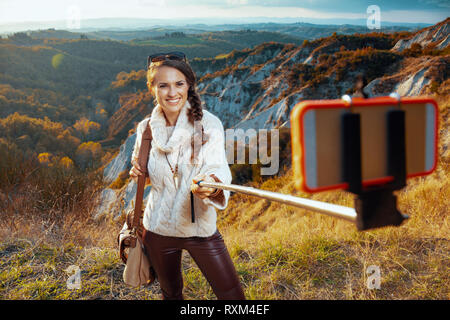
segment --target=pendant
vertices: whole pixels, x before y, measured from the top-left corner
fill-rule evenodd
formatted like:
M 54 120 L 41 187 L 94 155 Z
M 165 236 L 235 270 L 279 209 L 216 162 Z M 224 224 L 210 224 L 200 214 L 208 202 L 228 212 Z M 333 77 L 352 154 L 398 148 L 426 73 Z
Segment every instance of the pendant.
M 174 173 L 173 177 L 175 186 L 175 189 L 178 189 L 179 185 L 179 178 L 177 173 Z

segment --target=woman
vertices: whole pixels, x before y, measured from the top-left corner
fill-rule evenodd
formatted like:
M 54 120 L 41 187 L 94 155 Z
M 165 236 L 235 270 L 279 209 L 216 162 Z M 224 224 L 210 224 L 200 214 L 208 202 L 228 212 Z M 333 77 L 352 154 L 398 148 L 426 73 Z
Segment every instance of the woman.
M 174 53 L 151 55 L 148 60 L 147 85 L 157 103 L 152 112 L 150 119 L 145 119 L 138 124 L 136 142 L 133 152 L 130 176 L 134 179 L 143 174 L 143 170 L 136 161 L 143 131 L 148 122 L 152 132 L 152 146 L 147 167 L 152 187 L 144 213 L 143 222 L 144 229 L 143 238 L 144 246 L 155 270 L 161 287 L 163 299 L 183 299 L 182 291 L 183 283 L 181 268 L 182 248 L 188 251 L 210 284 L 218 299 L 246 299 L 232 261 L 222 238 L 216 227 L 216 208 L 223 209 L 228 205 L 229 192 L 218 189 L 201 187 L 196 183 L 201 180 L 205 181 L 231 183 L 231 175 L 226 158 L 224 147 L 224 130 L 221 121 L 206 110 L 202 110 L 200 97 L 196 91 L 196 77 L 182 52 Z M 193 196 L 193 217 L 191 209 L 191 190 Z

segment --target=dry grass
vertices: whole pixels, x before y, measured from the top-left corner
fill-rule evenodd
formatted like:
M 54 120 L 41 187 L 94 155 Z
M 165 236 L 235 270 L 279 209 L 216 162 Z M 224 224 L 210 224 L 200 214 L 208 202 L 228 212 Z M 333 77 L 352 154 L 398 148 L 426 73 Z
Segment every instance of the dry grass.
M 360 232 L 350 223 L 311 212 L 261 200 L 240 202 L 240 195 L 233 196 L 229 208 L 222 216 L 220 226 L 238 270 L 242 277 L 249 298 L 268 299 L 448 299 L 450 291 L 449 282 L 450 223 L 448 215 L 450 192 L 449 172 L 441 168 L 430 177 L 412 180 L 406 189 L 399 194 L 399 208 L 412 217 L 399 228 L 389 227 L 370 231 Z M 316 195 L 314 199 L 345 205 L 351 205 L 352 197 L 339 191 Z M 378 265 L 381 271 L 381 290 L 371 290 L 367 288 L 367 268 L 371 265 Z M 292 182 L 286 181 L 285 187 L 278 189 L 283 193 L 292 193 Z M 275 190 L 279 181 L 273 180 Z
M 242 279 L 248 298 L 267 299 L 450 299 L 450 222 L 448 213 L 450 209 L 450 170 L 449 101 L 443 97 L 437 97 L 440 108 L 440 160 L 436 171 L 430 176 L 408 180 L 408 186 L 398 193 L 398 205 L 401 211 L 411 216 L 400 228 L 388 227 L 359 233 L 352 224 L 312 212 L 238 194 L 232 195 L 228 208 L 220 214 L 219 225 Z M 353 205 L 353 196 L 343 192 L 324 192 L 312 196 L 295 191 L 290 171 L 285 176 L 268 180 L 253 187 L 349 206 Z M 368 289 L 366 269 L 371 265 L 379 266 L 381 273 L 381 289 Z
M 218 224 L 234 261 L 248 299 L 450 299 L 450 256 L 450 223 L 448 214 L 450 206 L 450 169 L 449 102 L 441 97 L 440 163 L 435 173 L 429 176 L 410 180 L 407 187 L 398 193 L 400 210 L 412 217 L 399 228 L 388 227 L 359 233 L 352 224 L 315 213 L 237 194 L 231 197 L 228 208 L 219 214 Z M 133 289 L 124 285 L 122 279 L 123 266 L 118 257 L 115 237 L 122 223 L 104 216 L 99 220 L 93 220 L 92 213 L 95 205 L 92 201 L 99 186 L 92 185 L 76 194 L 76 200 L 62 208 L 42 206 L 41 189 L 27 184 L 8 194 L 0 193 L 0 299 L 159 299 L 160 291 L 157 283 L 149 288 Z M 311 196 L 294 190 L 290 172 L 283 176 L 268 180 L 254 187 L 345 205 L 352 206 L 352 196 L 343 192 L 326 192 Z M 214 293 L 189 255 L 183 254 L 184 294 L 187 299 L 215 299 Z M 381 289 L 368 289 L 366 269 L 371 265 L 379 266 L 381 273 Z M 66 283 L 70 275 L 65 270 L 72 265 L 78 266 L 81 271 L 81 290 L 69 290 Z

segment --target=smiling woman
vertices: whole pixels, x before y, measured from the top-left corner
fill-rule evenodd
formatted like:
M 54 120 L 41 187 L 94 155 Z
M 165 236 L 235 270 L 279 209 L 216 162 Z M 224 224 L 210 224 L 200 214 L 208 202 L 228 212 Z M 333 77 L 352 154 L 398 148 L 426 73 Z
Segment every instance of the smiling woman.
M 210 284 L 218 299 L 245 299 L 239 279 L 223 239 L 216 225 L 217 216 L 215 208 L 224 209 L 227 205 L 230 192 L 219 189 L 198 186 L 198 181 L 231 183 L 231 174 L 225 154 L 223 125 L 218 118 L 202 108 L 202 103 L 195 87 L 197 78 L 182 52 L 154 54 L 148 58 L 147 86 L 157 102 L 150 117 L 139 122 L 130 175 L 135 180 L 139 175 L 148 174 L 152 186 L 143 217 L 143 243 L 147 254 L 157 275 L 164 299 L 183 299 L 183 282 L 181 268 L 182 249 L 188 251 Z M 148 162 L 141 165 L 137 160 L 142 136 L 151 129 L 151 149 Z

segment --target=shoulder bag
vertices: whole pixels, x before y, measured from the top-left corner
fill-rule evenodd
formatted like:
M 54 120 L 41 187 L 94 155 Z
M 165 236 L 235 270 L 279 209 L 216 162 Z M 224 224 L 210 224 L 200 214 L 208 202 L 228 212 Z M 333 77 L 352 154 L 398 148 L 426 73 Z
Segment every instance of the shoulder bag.
M 123 279 L 125 283 L 136 288 L 142 285 L 149 285 L 155 280 L 156 275 L 148 257 L 145 252 L 142 239 L 143 229 L 142 221 L 143 211 L 143 197 L 146 177 L 148 177 L 147 164 L 151 147 L 152 133 L 148 122 L 145 130 L 142 136 L 141 144 L 138 157 L 138 162 L 141 168 L 145 169 L 145 174 L 138 176 L 137 189 L 134 209 L 127 212 L 126 217 L 126 224 L 127 228 L 122 229 L 118 236 L 119 254 L 121 259 L 125 264 L 125 268 L 123 274 Z

